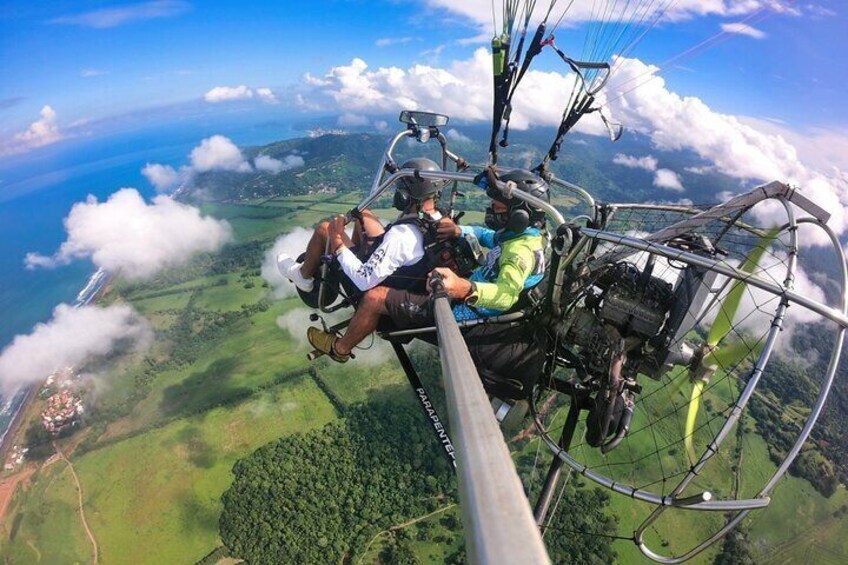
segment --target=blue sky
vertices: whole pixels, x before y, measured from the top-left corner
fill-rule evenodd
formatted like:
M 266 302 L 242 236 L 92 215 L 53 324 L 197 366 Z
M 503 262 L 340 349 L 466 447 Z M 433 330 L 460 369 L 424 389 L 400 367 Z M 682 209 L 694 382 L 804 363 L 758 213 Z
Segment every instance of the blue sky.
M 373 69 L 389 66 L 408 68 L 417 63 L 448 67 L 452 61 L 468 59 L 481 44 L 463 41 L 491 30 L 489 1 L 463 2 L 463 8 L 445 9 L 452 4 L 442 0 L 336 0 L 247 2 L 160 0 L 144 2 L 58 1 L 39 3 L 7 0 L 0 7 L 0 134 L 0 138 L 17 135 L 38 119 L 43 106 L 50 105 L 62 127 L 148 108 L 201 99 L 204 93 L 217 86 L 271 87 L 286 103 L 285 92 L 302 82 L 306 72 L 318 77 L 358 56 Z M 848 130 L 848 113 L 842 99 L 848 68 L 842 55 L 848 43 L 846 6 L 831 0 L 808 2 L 768 0 L 710 0 L 699 5 L 715 7 L 709 15 L 687 12 L 675 22 L 664 22 L 647 35 L 632 55 L 647 63 L 659 64 L 721 31 L 721 26 L 750 19 L 753 35 L 729 34 L 716 48 L 665 66 L 663 73 L 670 89 L 682 95 L 700 97 L 716 112 L 766 119 L 798 131 L 826 128 L 842 132 Z M 558 35 L 558 42 L 568 48 L 580 42 L 588 24 L 568 21 Z M 563 70 L 554 56 L 540 57 L 537 69 Z M 677 0 L 676 7 L 698 4 L 690 0 Z M 738 7 L 762 4 L 762 12 Z M 479 5 L 480 17 L 468 11 Z

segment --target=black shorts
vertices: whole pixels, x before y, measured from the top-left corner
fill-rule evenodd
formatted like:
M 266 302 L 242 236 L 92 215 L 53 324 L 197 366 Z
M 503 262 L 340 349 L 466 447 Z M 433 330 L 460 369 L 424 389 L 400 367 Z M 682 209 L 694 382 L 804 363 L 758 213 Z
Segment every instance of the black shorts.
M 386 310 L 394 325 L 403 329 L 431 326 L 434 324 L 434 315 L 431 305 L 431 299 L 429 295 L 415 293 L 405 290 L 390 288 L 386 296 L 385 305 Z

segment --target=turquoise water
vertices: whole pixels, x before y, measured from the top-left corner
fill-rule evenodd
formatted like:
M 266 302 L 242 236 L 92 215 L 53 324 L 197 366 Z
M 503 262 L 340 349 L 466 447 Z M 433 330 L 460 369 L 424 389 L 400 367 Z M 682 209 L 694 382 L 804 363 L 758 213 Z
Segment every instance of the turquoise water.
M 114 135 L 71 140 L 29 154 L 0 162 L 0 325 L 0 349 L 9 344 L 15 335 L 29 333 L 35 324 L 48 319 L 58 303 L 72 303 L 94 270 L 91 262 L 81 261 L 58 269 L 29 271 L 23 266 L 26 253 L 33 251 L 48 255 L 54 253 L 66 236 L 62 222 L 74 203 L 84 200 L 90 193 L 102 201 L 119 188 L 134 187 L 149 198 L 155 192 L 140 172 L 147 162 L 169 164 L 176 167 L 187 163 L 190 151 L 204 138 L 217 133 L 227 136 L 240 146 L 259 145 L 299 135 L 284 116 L 255 111 L 218 116 L 206 114 L 187 119 L 153 125 L 136 125 L 132 131 Z M 0 413 L 0 434 L 5 428 L 4 416 Z M 6 403 L 0 398 L 0 408 Z

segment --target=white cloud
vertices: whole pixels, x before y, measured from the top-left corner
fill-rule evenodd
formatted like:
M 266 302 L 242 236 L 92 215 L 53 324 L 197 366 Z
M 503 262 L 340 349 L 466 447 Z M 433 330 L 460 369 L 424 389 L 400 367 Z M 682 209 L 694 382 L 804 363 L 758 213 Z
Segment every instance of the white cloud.
M 658 187 L 677 192 L 681 192 L 685 191 L 680 178 L 675 171 L 667 169 L 658 169 L 656 172 L 653 184 Z
M 658 160 L 654 157 L 650 155 L 640 158 L 619 153 L 613 158 L 613 163 L 630 168 L 638 168 L 653 172 L 657 170 L 658 164 Z
M 273 290 L 273 296 L 278 299 L 282 299 L 297 295 L 293 284 L 280 273 L 276 261 L 277 254 L 285 253 L 296 259 L 300 254 L 304 252 L 313 232 L 303 228 L 296 228 L 290 232 L 278 238 L 272 248 L 266 252 L 261 269 L 261 275 L 269 284 Z
M 682 96 L 668 89 L 663 78 L 644 79 L 657 69 L 635 59 L 617 60 L 618 73 L 606 95 L 613 115 L 632 129 L 648 135 L 660 150 L 691 150 L 721 173 L 746 181 L 768 181 L 777 180 L 797 185 L 804 194 L 833 215 L 829 225 L 838 233 L 844 233 L 848 227 L 848 187 L 841 170 L 823 172 L 802 162 L 797 148 L 775 129 L 777 125 L 771 124 L 769 129 L 749 125 L 744 118 L 716 112 L 699 98 Z M 783 223 L 785 219 L 778 207 L 760 206 L 754 210 L 765 223 Z M 804 240 L 805 244 L 828 244 L 822 233 Z M 633 85 L 641 83 L 640 87 L 633 89 Z
M 240 172 L 250 172 L 252 169 L 250 165 L 244 158 L 238 147 L 229 139 L 221 135 L 214 135 L 206 139 L 202 140 L 201 144 L 193 149 L 190 155 L 192 169 L 199 173 L 217 170 L 222 170 Z
M 801 130 L 793 130 L 786 125 L 770 119 L 761 119 L 746 117 L 739 117 L 740 122 L 766 134 L 782 138 L 796 148 L 798 156 L 804 163 L 823 171 L 832 171 L 834 167 L 848 172 L 848 129 L 817 127 L 806 127 Z
M 591 2 L 566 2 L 568 13 L 563 21 L 565 25 L 602 19 L 609 21 L 628 21 L 632 20 L 653 21 L 667 5 L 663 18 L 667 21 L 676 21 L 707 16 L 740 16 L 754 13 L 764 9 L 791 15 L 799 15 L 800 11 L 793 2 L 781 0 L 680 0 L 656 3 L 646 7 L 644 2 L 623 3 L 616 0 L 600 0 Z M 442 9 L 463 16 L 477 24 L 488 32 L 487 40 L 491 40 L 492 12 L 492 0 L 426 0 L 429 6 Z M 534 13 L 534 21 L 538 21 L 546 10 L 539 5 Z M 556 8 L 552 18 L 558 18 L 564 7 Z
M 406 44 L 412 42 L 415 38 L 407 36 L 406 37 L 390 38 L 380 38 L 375 41 L 375 46 L 379 48 L 389 47 L 389 46 Z
M 716 171 L 747 182 L 780 180 L 799 186 L 805 195 L 833 214 L 830 226 L 840 234 L 848 230 L 848 185 L 842 170 L 820 169 L 802 162 L 797 148 L 769 121 L 768 129 L 750 124 L 746 118 L 716 112 L 698 97 L 680 95 L 668 89 L 664 80 L 656 75 L 659 69 L 635 59 L 615 59 L 616 73 L 605 90 L 596 97 L 612 116 L 628 128 L 648 136 L 657 148 L 665 151 L 690 150 Z M 364 60 L 354 59 L 349 65 L 331 68 L 323 77 L 306 76 L 303 100 L 309 100 L 310 108 L 373 115 L 405 109 L 437 111 L 466 121 L 487 122 L 491 119 L 491 57 L 487 49 L 478 49 L 470 59 L 454 62 L 445 68 L 417 65 L 409 68 L 387 67 L 370 70 Z M 515 96 L 511 127 L 520 130 L 532 125 L 557 126 L 562 116 L 562 93 L 571 91 L 572 79 L 567 75 L 530 69 Z M 596 135 L 608 135 L 600 120 L 591 114 L 578 124 L 574 131 Z M 821 143 L 829 142 L 832 148 L 848 146 L 848 136 L 842 132 L 830 132 L 820 138 Z M 772 210 L 761 206 L 756 210 L 765 222 L 784 222 Z M 827 243 L 822 236 L 815 243 Z
M 236 100 L 249 99 L 254 96 L 254 91 L 245 85 L 240 85 L 235 87 L 225 86 L 216 86 L 204 94 L 204 101 L 211 103 L 218 103 Z
M 835 11 L 825 7 L 813 4 L 808 4 L 804 7 L 806 12 L 816 19 L 829 18 L 839 14 Z
M 97 357 L 105 356 L 120 346 L 125 347 L 143 348 L 151 343 L 152 333 L 146 321 L 127 305 L 115 305 L 105 308 L 90 306 L 75 308 L 62 303 L 54 311 L 50 321 L 36 325 L 30 334 L 17 336 L 0 354 L 0 385 L 5 393 L 21 385 L 41 382 L 52 372 L 67 366 L 77 367 Z
M 469 121 L 491 121 L 491 57 L 487 49 L 481 48 L 476 50 L 471 59 L 453 62 L 447 69 L 424 65 L 415 65 L 405 70 L 398 67 L 386 67 L 370 70 L 366 62 L 357 58 L 348 65 L 333 67 L 322 78 L 307 74 L 304 79 L 305 91 L 297 99 L 300 106 L 313 111 L 342 111 L 351 116 L 344 121 L 363 123 L 365 115 L 384 114 L 406 109 L 438 112 Z M 511 129 L 525 129 L 534 125 L 553 125 L 559 123 L 563 108 L 563 92 L 570 92 L 573 83 L 572 76 L 530 69 L 525 76 L 515 96 L 511 121 Z M 578 124 L 578 132 L 607 135 L 600 118 L 593 117 Z
M 721 30 L 727 33 L 742 35 L 757 39 L 765 39 L 768 35 L 762 31 L 744 23 L 727 23 L 721 25 Z
M 197 174 L 212 171 L 229 171 L 241 173 L 250 173 L 255 171 L 250 163 L 245 159 L 240 150 L 230 139 L 220 135 L 214 135 L 204 140 L 190 152 L 190 165 L 181 166 L 178 170 L 169 165 L 147 163 L 141 172 L 160 193 L 168 193 L 181 186 L 192 187 Z M 291 160 L 287 157 L 283 162 L 283 170 L 303 165 L 297 159 Z M 271 161 L 267 161 L 261 157 L 257 161 L 267 168 L 261 170 L 270 171 L 277 166 Z
M 108 71 L 101 70 L 90 68 L 85 68 L 80 73 L 81 78 L 89 78 L 106 75 L 108 74 Z
M 274 104 L 278 103 L 278 99 L 271 89 L 266 87 L 261 87 L 254 90 L 258 98 L 263 101 L 269 103 Z
M 738 195 L 733 192 L 725 190 L 720 192 L 716 194 L 716 198 L 719 203 L 723 203 L 728 201 Z
M 216 86 L 205 93 L 204 98 L 205 101 L 212 104 L 242 100 L 249 100 L 255 97 L 264 102 L 274 104 L 278 102 L 276 96 L 270 88 L 264 87 L 254 89 L 245 85 L 233 86 Z
M 288 155 L 281 160 L 265 155 L 259 155 L 254 160 L 254 166 L 259 171 L 275 174 L 288 170 L 304 166 L 305 162 L 302 156 L 296 155 Z
M 686 167 L 684 170 L 692 174 L 701 175 L 705 175 L 714 172 L 714 167 L 710 166 L 701 166 L 697 167 Z
M 16 134 L 14 137 L 17 146 L 13 146 L 7 151 L 10 153 L 22 152 L 28 149 L 40 147 L 54 143 L 62 140 L 64 136 L 59 127 L 56 113 L 51 106 L 45 105 L 40 112 L 40 119 L 31 124 L 26 131 Z
M 466 143 L 470 143 L 471 139 L 463 134 L 458 130 L 454 128 L 450 128 L 445 134 L 448 139 L 455 142 Z
M 233 237 L 228 223 L 209 217 L 203 217 L 198 209 L 178 202 L 167 196 L 156 196 L 149 205 L 135 189 L 123 188 L 101 203 L 92 195 L 85 201 L 74 205 L 64 221 L 67 238 L 51 258 L 30 252 L 26 258 L 27 268 L 52 267 L 67 264 L 77 259 L 88 258 L 97 266 L 131 279 L 143 279 L 153 277 L 164 268 L 184 263 L 197 252 L 215 252 Z
M 178 187 L 185 180 L 186 175 L 177 171 L 172 167 L 167 165 L 155 164 L 147 163 L 145 167 L 142 169 L 142 173 L 155 188 L 159 193 L 167 193 Z
M 423 51 L 418 55 L 421 57 L 427 59 L 430 64 L 436 61 L 441 57 L 442 53 L 448 46 L 447 44 L 440 44 L 435 47 L 431 49 L 427 49 Z
M 111 28 L 136 21 L 140 21 L 178 16 L 190 10 L 192 5 L 187 2 L 178 0 L 156 0 L 119 7 L 99 9 L 74 15 L 61 16 L 48 21 L 47 23 L 73 25 L 98 29 Z

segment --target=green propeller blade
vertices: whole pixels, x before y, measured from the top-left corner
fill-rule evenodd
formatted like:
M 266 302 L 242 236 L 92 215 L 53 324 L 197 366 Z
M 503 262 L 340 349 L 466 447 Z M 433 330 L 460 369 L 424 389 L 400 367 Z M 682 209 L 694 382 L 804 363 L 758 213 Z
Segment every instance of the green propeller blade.
M 703 362 L 705 366 L 727 369 L 733 368 L 747 357 L 752 357 L 759 354 L 763 346 L 762 339 L 753 345 L 741 339 L 716 349 L 705 357 Z
M 737 364 L 750 354 L 751 348 L 741 340 L 718 348 L 719 343 L 732 331 L 734 319 L 741 304 L 747 285 L 744 280 L 735 280 L 724 301 L 719 305 L 719 312 L 709 331 L 706 344 L 711 350 L 703 358 L 700 364 L 702 368 L 710 369 L 694 382 L 686 419 L 684 444 L 692 462 L 696 462 L 693 439 L 702 394 L 716 367 L 729 367 Z M 741 266 L 740 271 L 751 274 L 756 270 L 765 252 L 780 232 L 780 228 L 773 228 L 760 238 Z
M 695 425 L 703 391 L 707 383 L 701 379 L 694 383 L 690 400 L 685 429 L 685 446 L 690 459 L 690 463 L 693 464 L 697 462 L 697 460 L 694 448 L 693 438 L 695 431 Z
M 736 280 L 724 300 L 720 305 L 719 312 L 710 329 L 707 340 L 708 346 L 715 347 L 730 332 L 733 326 L 733 322 L 748 284 L 742 280 Z M 761 237 L 744 261 L 739 270 L 745 273 L 752 274 L 758 266 L 765 252 L 780 232 L 780 228 L 774 228 Z

